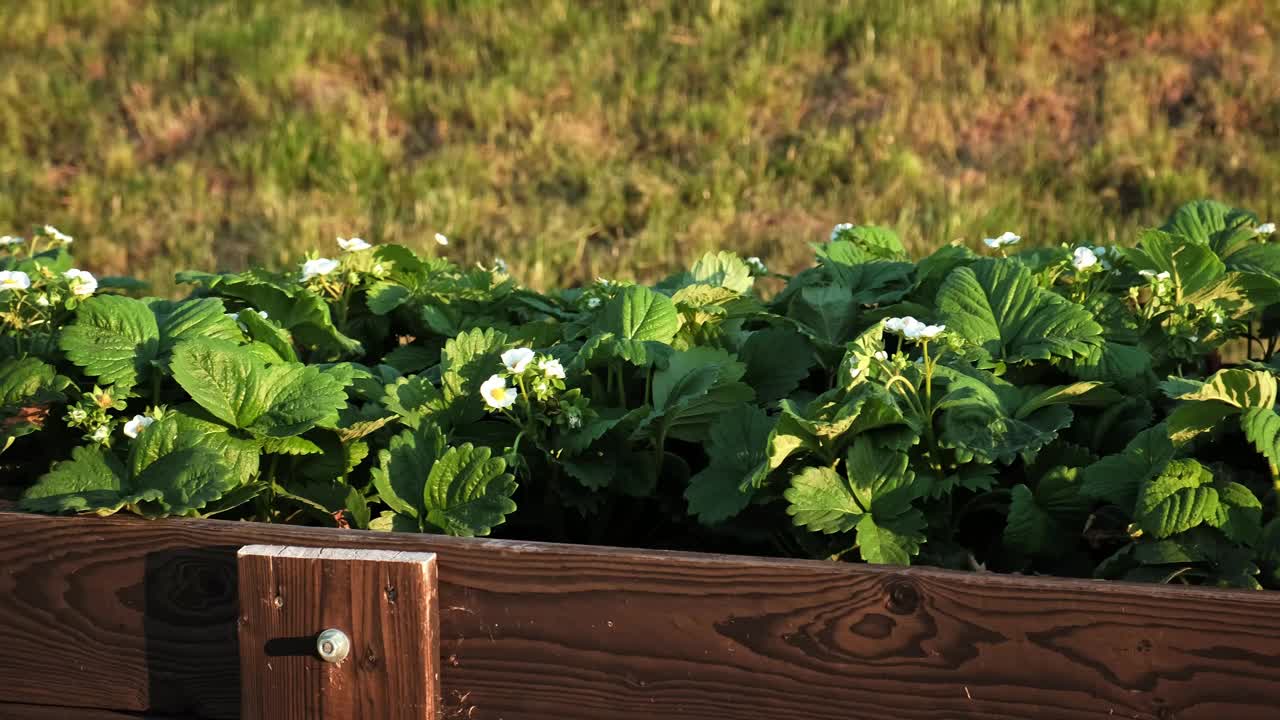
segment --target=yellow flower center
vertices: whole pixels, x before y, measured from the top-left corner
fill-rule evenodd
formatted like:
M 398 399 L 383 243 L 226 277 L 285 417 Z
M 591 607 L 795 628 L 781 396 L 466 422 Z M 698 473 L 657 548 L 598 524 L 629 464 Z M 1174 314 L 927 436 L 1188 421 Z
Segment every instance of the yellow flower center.
M 490 390 L 490 397 L 495 402 L 500 402 L 504 400 L 507 394 L 507 389 L 504 387 L 495 387 Z

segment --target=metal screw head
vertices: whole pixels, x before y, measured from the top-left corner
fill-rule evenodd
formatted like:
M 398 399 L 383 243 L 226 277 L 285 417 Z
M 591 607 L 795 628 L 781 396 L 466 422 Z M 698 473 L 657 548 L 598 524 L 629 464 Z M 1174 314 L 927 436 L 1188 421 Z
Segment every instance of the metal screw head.
M 347 657 L 350 649 L 350 640 L 344 632 L 338 629 L 332 628 L 322 631 L 317 637 L 316 646 L 317 652 L 321 659 L 330 663 L 338 663 Z

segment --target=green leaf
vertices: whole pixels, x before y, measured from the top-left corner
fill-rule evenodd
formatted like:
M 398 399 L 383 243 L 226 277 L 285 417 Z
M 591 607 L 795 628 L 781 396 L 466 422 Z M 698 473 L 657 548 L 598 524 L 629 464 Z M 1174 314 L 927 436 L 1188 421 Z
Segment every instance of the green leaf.
M 937 405 L 941 412 L 941 440 L 949 447 L 966 450 L 989 462 L 1011 463 L 1017 454 L 1033 452 L 1043 447 L 1056 438 L 1059 431 L 1069 425 L 1073 417 L 1071 410 L 1060 403 L 1077 399 L 1073 390 L 1061 388 L 1043 389 L 1039 386 L 1017 387 L 987 372 L 963 366 L 953 367 L 938 365 L 934 371 L 947 381 L 947 393 Z
M 839 256 L 842 250 L 832 247 L 846 243 L 871 256 L 887 259 L 905 259 L 908 255 L 898 235 L 892 229 L 876 226 L 849 226 L 840 228 L 834 231 L 829 245 L 819 250 L 819 256 Z
M 477 328 L 460 334 L 446 343 L 442 352 L 441 367 L 441 379 L 442 393 L 452 420 L 459 425 L 477 421 L 485 416 L 485 405 L 480 393 L 480 385 L 501 367 L 500 356 L 507 343 L 506 335 L 492 329 L 481 330 Z
M 435 462 L 428 477 L 425 495 L 426 520 L 448 534 L 467 537 L 488 535 L 493 527 L 505 521 L 505 516 L 517 509 L 511 497 L 518 487 L 513 475 L 505 473 L 506 463 L 502 458 L 493 458 L 488 447 L 474 447 L 468 443 L 456 448 L 450 448 Z
M 1103 329 L 1086 309 L 1038 286 L 1030 270 L 1011 262 L 989 259 L 953 270 L 937 293 L 937 305 L 949 329 L 982 349 L 994 360 L 1011 363 L 1085 356 L 1101 345 Z
M 1152 370 L 1152 355 L 1144 348 L 1134 345 L 1116 342 L 1109 339 L 1100 346 L 1096 346 L 1087 353 L 1068 362 L 1067 366 L 1072 374 L 1084 380 L 1095 380 L 1118 384 L 1126 384 L 1145 376 Z
M 1245 435 L 1273 467 L 1280 467 L 1280 416 L 1271 408 L 1249 408 L 1242 413 L 1241 424 Z
M 1089 381 L 1045 388 L 1022 402 L 1013 415 L 1019 419 L 1024 419 L 1039 410 L 1052 405 L 1065 404 L 1096 406 L 1106 405 L 1121 400 L 1123 396 L 1105 387 L 1103 382 Z M 1038 390 L 1039 386 L 1031 386 L 1023 390 L 1031 391 Z
M 300 436 L 290 436 L 288 437 L 268 437 L 263 439 L 262 451 L 268 454 L 291 455 L 295 456 L 320 454 L 325 451 L 314 442 Z
M 923 494 L 920 487 L 914 485 L 915 475 L 908 467 L 909 459 L 908 454 L 880 447 L 869 437 L 859 436 L 851 445 L 846 461 L 846 470 L 849 486 L 860 506 L 867 509 L 881 519 L 887 519 L 901 514 L 909 508 L 911 501 Z
M 201 508 L 239 486 L 246 484 L 257 468 L 258 454 L 252 443 L 230 437 L 225 430 L 211 423 L 175 411 L 145 428 L 131 444 L 129 458 L 130 490 L 140 497 L 158 501 L 168 514 L 187 514 Z
M 659 422 L 666 428 L 667 435 L 692 442 L 703 442 L 708 426 L 721 414 L 753 399 L 753 391 L 739 380 L 746 369 L 726 351 L 704 346 L 672 354 L 667 368 L 656 372 L 653 379 L 653 412 L 646 422 Z
M 857 304 L 847 287 L 835 285 L 802 287 L 791 304 L 788 315 L 797 322 L 798 327 L 808 337 L 820 344 L 831 346 L 841 345 L 849 339 L 852 334 L 857 313 Z
M 1170 398 L 1191 401 L 1216 401 L 1238 408 L 1273 408 L 1277 398 L 1277 381 L 1270 372 L 1242 369 L 1219 370 L 1204 382 L 1183 378 L 1170 378 L 1160 386 Z
M 73 448 L 71 459 L 58 462 L 31 487 L 26 490 L 19 502 L 19 508 L 28 511 L 46 513 L 80 512 L 93 510 L 102 515 L 111 514 L 124 506 L 126 493 L 125 471 L 115 459 L 95 446 Z
M 1211 522 L 1233 541 L 1247 545 L 1253 545 L 1261 538 L 1263 509 L 1260 500 L 1246 486 L 1233 482 L 1225 482 L 1217 485 L 1222 512 L 1218 522 Z
M 366 293 L 366 303 L 370 311 L 376 315 L 385 315 L 406 302 L 412 294 L 410 290 L 403 286 L 387 282 L 378 282 L 370 286 Z
M 259 470 L 259 444 L 253 440 L 233 435 L 226 426 L 196 415 L 200 413 L 194 406 L 185 405 L 178 409 L 169 411 L 163 420 L 149 426 L 131 446 L 130 461 L 131 473 L 137 477 L 147 465 L 164 455 L 195 448 L 211 451 L 220 458 L 220 463 L 226 471 L 228 484 L 241 486 L 249 484 Z M 144 435 L 148 436 L 146 442 L 139 442 Z
M 259 436 L 281 437 L 300 434 L 317 425 L 335 421 L 339 410 L 346 405 L 346 394 L 341 382 L 316 367 L 290 363 L 282 363 L 268 366 L 247 350 L 226 342 L 211 340 L 189 340 L 179 345 L 173 353 L 172 370 L 174 378 L 198 404 L 219 419 L 236 428 L 248 430 Z
M 116 295 L 100 295 L 89 299 L 79 306 L 75 321 L 63 329 L 59 344 L 70 360 L 103 384 L 116 384 L 123 388 L 131 388 L 147 375 L 152 363 L 157 357 L 160 346 L 160 331 L 154 313 L 141 301 Z
M 32 403 L 50 402 L 65 399 L 62 391 L 70 384 L 69 379 L 58 375 L 54 367 L 34 357 L 0 360 L 0 409 L 13 408 Z
M 1142 233 L 1138 248 L 1117 248 L 1138 272 L 1145 270 L 1156 273 L 1168 272 L 1173 293 L 1172 301 L 1176 306 L 1191 301 L 1206 302 L 1237 294 L 1237 290 L 1220 282 L 1226 275 L 1226 268 L 1223 262 L 1209 246 L 1186 242 L 1183 238 L 1152 230 Z
M 1159 229 L 1178 236 L 1194 243 L 1210 246 L 1218 255 L 1225 256 L 1234 244 L 1232 240 L 1238 235 L 1245 238 L 1253 236 L 1252 229 L 1258 218 L 1252 213 L 1211 200 L 1203 199 L 1186 203 L 1175 210 Z
M 809 467 L 792 478 L 790 487 L 783 494 L 788 503 L 787 512 L 797 526 L 807 527 L 811 531 L 830 534 L 844 532 L 854 529 L 864 515 L 868 514 L 868 508 L 860 505 L 851 487 L 835 470 L 825 467 Z
M 705 525 L 715 525 L 735 516 L 748 506 L 755 492 L 742 489 L 742 481 L 765 460 L 766 442 L 775 422 L 762 409 L 744 405 L 741 409 L 721 415 L 710 427 L 707 451 L 710 461 L 708 467 L 692 477 L 685 493 L 689 512 Z
M 669 345 L 679 328 L 679 319 L 676 307 L 670 299 L 642 286 L 628 286 L 606 304 L 598 322 L 598 331 L 611 332 L 620 338 L 639 341 L 653 341 Z
M 289 333 L 270 320 L 263 318 L 252 310 L 245 310 L 238 314 L 238 322 L 243 324 L 247 329 L 249 337 L 254 341 L 266 345 L 273 351 L 279 360 L 290 362 L 298 362 L 298 358 Z
M 757 399 L 762 403 L 769 403 L 789 396 L 810 373 L 815 364 L 813 350 L 803 335 L 786 327 L 774 327 L 754 332 L 748 337 L 739 354 L 747 369 L 742 381 L 755 390 Z
M 420 427 L 424 419 L 438 419 L 445 409 L 443 397 L 440 391 L 425 376 L 416 376 L 409 378 L 398 378 L 395 383 L 386 385 L 382 402 L 385 407 L 396 414 L 404 424 L 412 428 Z
M 737 255 L 731 252 L 722 251 L 717 253 L 708 252 L 694 264 L 689 274 L 691 282 L 687 284 L 701 284 L 725 288 L 739 294 L 744 294 L 752 287 L 753 281 L 749 268 Z
M 1018 484 L 1011 489 L 1011 502 L 1003 537 L 1006 545 L 1017 551 L 1035 555 L 1044 553 L 1054 547 L 1058 539 L 1059 532 L 1050 514 L 1039 506 L 1031 489 L 1026 484 Z
M 1144 531 L 1159 539 L 1187 530 L 1207 521 L 1214 525 L 1221 525 L 1219 494 L 1212 484 L 1213 478 L 1210 472 L 1194 460 L 1173 460 L 1161 474 L 1143 484 L 1139 492 L 1135 506 L 1134 519 Z
M 1105 457 L 1084 469 L 1081 493 L 1086 496 L 1108 501 L 1122 508 L 1127 512 L 1133 508 L 1139 491 L 1145 481 L 1163 472 L 1175 453 L 1174 447 L 1168 436 L 1166 425 L 1160 424 L 1138 434 L 1126 447 L 1123 453 Z
M 328 305 L 322 297 L 284 277 L 258 270 L 252 270 L 238 274 L 214 274 L 195 272 L 178 273 L 177 282 L 197 283 L 212 291 L 241 300 L 253 308 L 267 312 L 270 319 L 289 331 L 298 344 L 331 358 L 342 354 L 359 352 L 362 348 L 360 343 L 338 331 L 333 322 Z
M 870 515 L 864 515 L 858 523 L 856 536 L 861 556 L 865 561 L 875 564 L 910 565 L 910 559 L 919 553 L 920 546 L 925 540 L 924 530 L 926 523 L 924 516 L 914 510 L 906 514 L 887 520 Z
M 160 334 L 160 355 L 167 355 L 178 342 L 193 338 L 239 340 L 241 334 L 235 320 L 227 316 L 226 309 L 221 300 L 216 298 L 199 298 L 176 302 L 161 300 L 150 301 L 149 307 L 156 316 Z
M 379 466 L 374 468 L 371 473 L 380 498 L 397 513 L 413 518 L 423 518 L 428 478 L 436 462 L 445 453 L 445 439 L 435 425 L 428 423 L 412 431 L 407 430 L 393 437 L 388 448 L 379 451 Z

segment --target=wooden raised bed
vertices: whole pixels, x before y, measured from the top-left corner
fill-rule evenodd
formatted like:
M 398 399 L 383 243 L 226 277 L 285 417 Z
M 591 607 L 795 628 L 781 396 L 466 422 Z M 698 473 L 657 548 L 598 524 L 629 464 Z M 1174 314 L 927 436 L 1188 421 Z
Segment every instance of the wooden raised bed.
M 438 576 L 440 717 L 485 720 L 848 718 L 1134 718 L 1231 720 L 1280 717 L 1280 594 L 884 568 L 857 565 L 205 521 L 63 518 L 0 513 L 0 717 L 21 719 L 232 718 L 240 716 L 242 661 L 253 664 L 255 650 L 237 642 L 237 551 L 251 544 L 435 553 Z

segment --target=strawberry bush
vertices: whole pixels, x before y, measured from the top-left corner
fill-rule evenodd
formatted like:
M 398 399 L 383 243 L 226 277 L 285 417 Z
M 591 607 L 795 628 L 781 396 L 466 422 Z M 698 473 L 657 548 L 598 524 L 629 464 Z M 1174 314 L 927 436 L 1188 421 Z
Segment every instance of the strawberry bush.
M 913 263 L 890 229 L 842 224 L 815 248 L 815 265 L 791 277 L 771 274 L 758 259 L 717 252 L 652 286 L 601 280 L 587 287 L 542 294 L 520 286 L 502 268 L 464 267 L 402 247 L 341 238 L 337 258 L 310 257 L 295 271 L 179 274 L 191 293 L 180 301 L 139 296 L 138 282 L 97 277 L 74 267 L 70 237 L 46 225 L 30 238 L 0 237 L 0 489 L 31 512 L 221 517 L 372 529 L 742 552 L 869 562 L 1247 587 L 1280 587 L 1280 415 L 1276 415 L 1280 246 L 1254 214 L 1211 201 L 1197 201 L 1123 247 L 1077 246 L 1021 250 L 1012 232 L 986 240 L 981 252 L 951 244 Z M 767 297 L 755 287 L 763 276 L 782 289 Z

